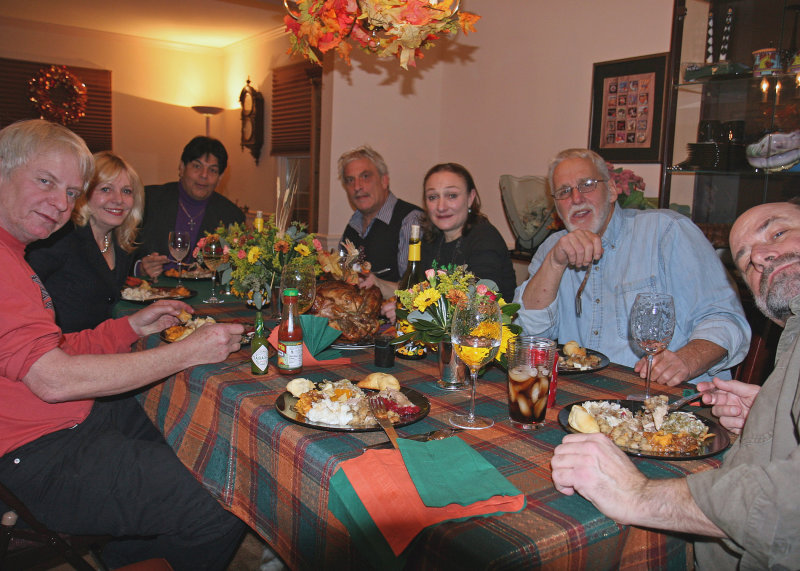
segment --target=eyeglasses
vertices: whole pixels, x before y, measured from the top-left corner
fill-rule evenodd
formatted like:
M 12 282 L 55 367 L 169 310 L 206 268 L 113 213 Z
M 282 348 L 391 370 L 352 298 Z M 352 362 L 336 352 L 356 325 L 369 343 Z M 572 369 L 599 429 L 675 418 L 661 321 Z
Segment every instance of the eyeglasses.
M 593 192 L 597 187 L 598 183 L 604 183 L 608 181 L 600 179 L 585 179 L 580 181 L 574 186 L 564 185 L 555 190 L 551 195 L 557 200 L 564 200 L 568 198 L 572 195 L 573 190 L 577 190 L 579 193 L 584 194 Z

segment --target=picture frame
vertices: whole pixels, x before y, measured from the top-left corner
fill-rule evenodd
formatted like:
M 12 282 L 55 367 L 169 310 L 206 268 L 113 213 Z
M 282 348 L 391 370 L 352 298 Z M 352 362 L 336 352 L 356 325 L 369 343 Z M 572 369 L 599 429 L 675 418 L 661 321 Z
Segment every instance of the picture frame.
M 613 163 L 657 163 L 661 161 L 663 152 L 661 138 L 664 115 L 668 53 L 660 53 L 631 58 L 595 63 L 593 67 L 591 110 L 589 132 L 589 148 L 602 156 L 606 160 Z

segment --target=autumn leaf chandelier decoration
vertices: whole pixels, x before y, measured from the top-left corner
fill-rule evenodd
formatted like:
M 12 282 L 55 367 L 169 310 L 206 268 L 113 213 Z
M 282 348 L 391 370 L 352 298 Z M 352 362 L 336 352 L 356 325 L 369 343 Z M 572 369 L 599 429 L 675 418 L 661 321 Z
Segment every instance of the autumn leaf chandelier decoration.
M 409 65 L 415 66 L 415 59 L 423 57 L 421 50 L 432 46 L 434 41 L 445 35 L 455 35 L 460 30 L 467 33 L 476 31 L 474 25 L 481 16 L 459 10 L 460 0 L 283 0 L 289 14 L 284 18 L 291 41 L 290 53 L 299 53 L 312 62 L 319 64 L 321 55 L 333 49 L 349 64 L 351 51 L 354 45 L 380 57 L 398 57 L 402 68 L 407 70 Z

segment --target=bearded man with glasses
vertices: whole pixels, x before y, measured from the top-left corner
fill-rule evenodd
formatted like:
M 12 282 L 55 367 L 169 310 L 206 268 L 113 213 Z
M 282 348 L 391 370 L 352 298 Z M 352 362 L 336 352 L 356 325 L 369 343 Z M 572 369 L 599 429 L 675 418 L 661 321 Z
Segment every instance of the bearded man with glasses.
M 673 295 L 676 311 L 675 333 L 667 349 L 654 357 L 652 381 L 673 386 L 686 381 L 710 381 L 713 376 L 730 379 L 729 369 L 743 360 L 749 347 L 750 330 L 737 293 L 713 248 L 700 230 L 687 218 L 669 210 L 638 210 L 617 208 L 616 201 L 619 191 L 612 179 L 603 158 L 588 149 L 568 149 L 558 154 L 550 163 L 548 181 L 558 214 L 567 229 L 554 233 L 539 247 L 529 267 L 529 278 L 516 289 L 515 301 L 522 304 L 518 320 L 526 334 L 546 336 L 564 343 L 573 339 L 582 346 L 605 354 L 614 362 L 633 367 L 644 379 L 648 362 L 635 349 L 630 340 L 629 321 L 630 310 L 638 293 L 651 291 Z

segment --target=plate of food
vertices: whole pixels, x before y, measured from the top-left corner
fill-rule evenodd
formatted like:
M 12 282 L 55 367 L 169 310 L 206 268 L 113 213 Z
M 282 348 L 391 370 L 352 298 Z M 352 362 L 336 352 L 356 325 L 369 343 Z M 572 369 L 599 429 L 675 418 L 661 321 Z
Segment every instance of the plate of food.
M 667 396 L 659 395 L 644 402 L 625 400 L 596 400 L 578 401 L 566 406 L 559 412 L 558 419 L 562 427 L 569 432 L 578 433 L 600 432 L 609 437 L 621 449 L 629 455 L 647 458 L 675 460 L 695 460 L 714 455 L 728 448 L 731 442 L 727 430 L 714 421 L 692 413 L 679 411 L 667 412 Z
M 121 298 L 126 301 L 143 304 L 147 304 L 160 299 L 187 299 L 195 296 L 197 292 L 182 286 L 176 287 L 155 287 L 145 280 L 140 280 L 138 285 L 126 287 L 121 291 Z
M 558 356 L 558 370 L 559 374 L 566 374 L 596 371 L 601 369 L 609 365 L 610 361 L 608 357 L 602 353 L 582 347 L 575 341 L 571 341 L 559 347 Z
M 180 273 L 177 269 L 170 269 L 164 272 L 165 276 L 178 279 L 207 280 L 211 279 L 212 275 L 211 271 L 201 267 L 191 267 L 183 270 L 182 275 Z
M 382 430 L 370 413 L 366 396 L 376 394 L 383 398 L 389 412 L 390 419 L 395 427 L 403 427 L 423 419 L 430 412 L 430 403 L 424 395 L 413 389 L 401 387 L 394 376 L 383 373 L 373 373 L 357 384 L 346 379 L 316 383 L 304 378 L 294 379 L 287 384 L 286 391 L 279 396 L 275 404 L 278 413 L 291 422 L 311 428 L 329 431 L 362 432 L 378 431 Z
M 164 342 L 171 343 L 179 341 L 189 336 L 197 329 L 205 324 L 214 323 L 242 323 L 245 327 L 245 331 L 242 336 L 241 345 L 249 345 L 255 333 L 253 325 L 236 319 L 216 321 L 213 317 L 194 316 L 183 310 L 179 316 L 181 324 L 167 328 L 160 333 L 160 337 Z M 271 345 L 268 349 L 272 350 Z M 271 351 L 270 355 L 274 354 Z

